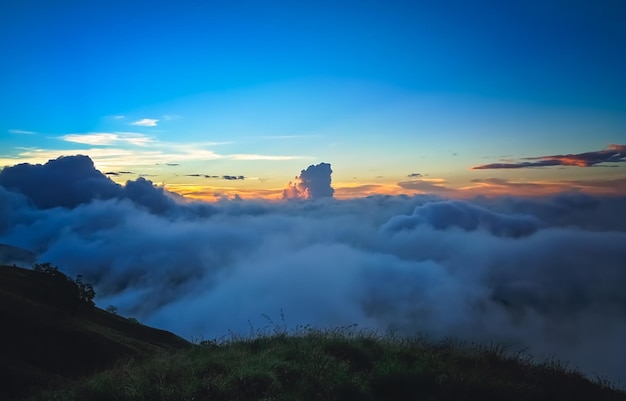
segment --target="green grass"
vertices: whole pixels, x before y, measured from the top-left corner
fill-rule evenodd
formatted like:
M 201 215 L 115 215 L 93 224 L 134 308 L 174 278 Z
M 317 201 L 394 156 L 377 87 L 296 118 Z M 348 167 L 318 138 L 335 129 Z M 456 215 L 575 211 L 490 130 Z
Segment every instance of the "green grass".
M 594 400 L 626 400 L 626 394 L 601 381 L 592 382 L 579 372 L 554 362 L 534 363 L 528 355 L 511 353 L 501 346 L 482 346 L 445 341 L 433 343 L 421 338 L 400 338 L 359 331 L 350 327 L 334 330 L 317 330 L 303 327 L 289 334 L 282 329 L 245 338 L 234 337 L 226 341 L 205 341 L 187 349 L 165 352 L 143 361 L 121 363 L 113 368 L 83 379 L 64 383 L 56 390 L 43 392 L 31 400 L 83 400 L 87 401 L 114 400 L 319 400 Z

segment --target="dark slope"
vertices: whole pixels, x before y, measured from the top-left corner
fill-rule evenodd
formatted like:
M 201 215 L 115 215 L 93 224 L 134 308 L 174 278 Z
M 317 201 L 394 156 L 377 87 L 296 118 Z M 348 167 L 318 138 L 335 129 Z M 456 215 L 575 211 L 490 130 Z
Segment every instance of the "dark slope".
M 55 285 L 45 273 L 8 266 L 0 266 L 0 399 L 26 394 L 57 379 L 87 375 L 111 366 L 123 359 L 146 357 L 160 350 L 187 347 L 189 343 L 171 333 L 141 325 L 94 307 L 85 306 L 69 308 L 58 294 Z
M 7 265 L 28 266 L 32 265 L 36 260 L 36 255 L 28 250 L 12 246 L 5 244 L 0 244 L 0 265 Z

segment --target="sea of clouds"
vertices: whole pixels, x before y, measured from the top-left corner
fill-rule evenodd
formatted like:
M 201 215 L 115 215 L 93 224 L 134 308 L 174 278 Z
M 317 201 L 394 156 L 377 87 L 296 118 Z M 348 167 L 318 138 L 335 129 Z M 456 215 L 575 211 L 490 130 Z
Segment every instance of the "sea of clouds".
M 275 202 L 239 199 L 208 203 L 184 200 L 141 178 L 119 186 L 95 169 L 88 156 L 63 157 L 43 165 L 18 165 L 0 170 L 0 242 L 34 251 L 41 262 L 49 261 L 71 276 L 80 274 L 95 287 L 98 307 L 116 306 L 119 313 L 191 339 L 222 337 L 230 332 L 245 334 L 269 325 L 264 313 L 280 323 L 281 310 L 288 328 L 304 325 L 327 327 L 352 325 L 407 335 L 423 334 L 435 339 L 455 336 L 461 340 L 510 344 L 515 351 L 526 348 L 539 359 L 555 357 L 590 374 L 626 382 L 626 198 L 567 193 L 543 198 L 506 197 L 454 200 L 431 196 L 377 196 L 347 200 L 334 200 L 329 185 L 330 165 L 305 170 L 307 179 L 320 175 L 324 181 L 292 183 L 290 193 L 325 194 Z M 309 189 L 318 184 L 324 188 Z

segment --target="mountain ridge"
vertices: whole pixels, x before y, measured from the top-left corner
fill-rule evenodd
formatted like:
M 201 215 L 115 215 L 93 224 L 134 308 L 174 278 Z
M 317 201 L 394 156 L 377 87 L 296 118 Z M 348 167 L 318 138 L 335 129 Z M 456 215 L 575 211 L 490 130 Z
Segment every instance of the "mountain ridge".
M 88 375 L 110 367 L 122 360 L 145 358 L 160 351 L 184 348 L 191 344 L 170 332 L 145 326 L 136 322 L 89 305 L 68 309 L 63 297 L 59 296 L 58 289 L 51 285 L 50 278 L 44 273 L 12 266 L 1 265 L 0 270 L 0 317 L 3 322 L 2 339 L 0 343 L 0 398 L 24 396 L 39 387 L 44 387 L 59 378 L 71 378 Z

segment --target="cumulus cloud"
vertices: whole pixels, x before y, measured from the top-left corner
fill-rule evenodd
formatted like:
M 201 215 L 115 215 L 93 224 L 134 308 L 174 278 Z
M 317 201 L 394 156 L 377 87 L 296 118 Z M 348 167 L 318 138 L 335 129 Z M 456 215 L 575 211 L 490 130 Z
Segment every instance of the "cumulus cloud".
M 157 124 L 159 120 L 157 119 L 156 119 L 145 118 L 138 120 L 131 123 L 131 124 L 136 126 L 151 127 L 157 126 Z
M 141 177 L 134 181 L 127 181 L 125 186 L 119 185 L 95 168 L 93 161 L 88 156 L 78 155 L 76 156 L 63 156 L 49 161 L 43 165 L 39 164 L 35 165 L 24 163 L 2 169 L 0 173 L 0 186 L 23 195 L 38 208 L 45 209 L 58 207 L 73 208 L 97 199 L 128 199 L 154 213 L 162 213 L 173 208 L 173 194 L 168 194 L 161 188 L 155 187 L 152 182 Z M 113 172 L 106 173 L 110 175 L 131 174 L 127 170 L 119 173 Z
M 301 324 L 320 326 L 355 324 L 383 331 L 391 328 L 405 335 L 423 334 L 436 338 L 453 336 L 468 341 L 501 341 L 520 349 L 527 347 L 537 358 L 556 357 L 597 375 L 625 379 L 626 294 L 623 289 L 626 278 L 626 221 L 624 197 L 597 197 L 574 192 L 539 198 L 496 197 L 457 201 L 431 195 L 409 196 L 377 196 L 339 201 L 328 196 L 305 202 L 275 202 L 223 199 L 215 203 L 180 202 L 142 178 L 117 187 L 118 196 L 106 198 L 82 184 L 88 162 L 81 158 L 83 174 L 64 176 L 67 187 L 83 187 L 93 198 L 70 206 L 45 208 L 32 200 L 33 194 L 18 187 L 0 186 L 0 242 L 35 252 L 40 261 L 50 261 L 70 275 L 81 274 L 96 287 L 98 306 L 116 305 L 120 313 L 191 338 L 222 336 L 231 331 L 243 334 L 267 324 L 260 314 L 277 315 L 282 308 L 289 328 Z M 42 172 L 19 176 L 36 180 Z M 325 175 L 330 186 L 330 164 Z
M 333 198 L 334 190 L 331 185 L 331 177 L 332 171 L 330 163 L 321 163 L 317 165 L 310 165 L 306 170 L 302 170 L 299 176 L 295 177 L 295 182 L 289 182 L 286 189 L 283 192 L 283 199 L 308 199 Z
M 94 167 L 92 160 L 88 156 L 80 156 L 62 157 L 49 161 L 43 165 L 39 164 L 35 165 L 25 163 L 3 168 L 0 172 L 0 185 L 7 189 L 22 193 L 34 203 L 38 208 L 65 207 L 74 207 L 82 203 L 87 203 L 95 199 L 107 199 L 120 195 L 121 187 L 109 179 Z
M 604 150 L 588 152 L 578 154 L 556 155 L 526 158 L 523 160 L 532 160 L 512 163 L 495 163 L 476 166 L 472 168 L 476 170 L 483 169 L 510 169 L 534 167 L 563 166 L 568 166 L 591 167 L 605 163 L 613 163 L 626 162 L 626 145 L 611 144 Z

